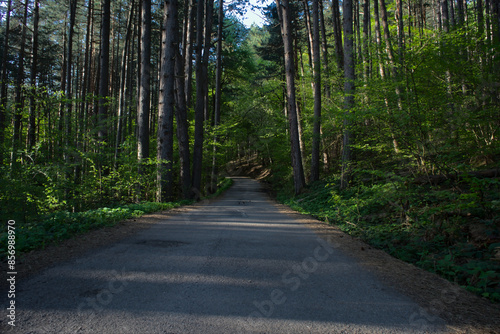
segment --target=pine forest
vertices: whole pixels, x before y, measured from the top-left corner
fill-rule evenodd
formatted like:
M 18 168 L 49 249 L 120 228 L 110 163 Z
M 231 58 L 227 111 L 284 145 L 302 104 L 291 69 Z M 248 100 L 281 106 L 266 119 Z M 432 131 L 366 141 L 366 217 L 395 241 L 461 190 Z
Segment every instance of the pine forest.
M 401 259 L 438 274 L 494 302 L 500 302 L 500 0 L 279 0 L 255 5 L 243 0 L 50 0 L 3 0 L 0 4 L 0 215 L 3 222 L 0 239 L 2 257 L 7 251 L 7 220 L 18 222 L 18 251 L 28 252 L 88 230 L 134 216 L 196 201 L 220 192 L 230 184 L 230 175 L 250 175 L 266 183 L 272 196 L 296 210 L 314 216 Z M 253 6 L 261 9 L 263 24 L 246 27 L 240 17 Z

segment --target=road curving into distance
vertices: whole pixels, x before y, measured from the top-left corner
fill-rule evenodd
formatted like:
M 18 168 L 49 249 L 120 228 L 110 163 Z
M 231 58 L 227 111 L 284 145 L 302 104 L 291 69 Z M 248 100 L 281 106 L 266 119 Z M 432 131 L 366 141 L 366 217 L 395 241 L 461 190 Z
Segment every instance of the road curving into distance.
M 4 316 L 1 327 L 8 333 L 97 333 L 101 334 L 150 333 L 382 333 L 447 333 L 444 321 L 426 312 L 410 299 L 387 286 L 346 254 L 334 241 L 320 238 L 306 226 L 278 210 L 264 192 L 257 181 L 247 178 L 235 178 L 234 186 L 219 199 L 186 208 L 134 236 L 48 269 L 16 286 L 16 327 L 7 326 Z M 4 312 L 8 307 L 5 293 L 0 298 Z

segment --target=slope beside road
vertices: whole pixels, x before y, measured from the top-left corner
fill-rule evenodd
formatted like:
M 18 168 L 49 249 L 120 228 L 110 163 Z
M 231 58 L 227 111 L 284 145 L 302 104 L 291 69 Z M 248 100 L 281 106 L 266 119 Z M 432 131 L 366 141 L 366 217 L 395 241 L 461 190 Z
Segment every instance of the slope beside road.
M 5 315 L 1 320 L 2 332 L 13 333 L 297 333 L 447 333 L 452 331 L 441 318 L 394 289 L 346 254 L 346 250 L 334 239 L 317 234 L 297 219 L 280 211 L 268 198 L 257 181 L 247 178 L 236 178 L 233 187 L 218 200 L 194 206 L 170 215 L 132 236 L 54 266 L 18 284 L 16 294 L 15 327 L 8 326 Z M 7 307 L 6 292 L 0 298 L 4 312 Z

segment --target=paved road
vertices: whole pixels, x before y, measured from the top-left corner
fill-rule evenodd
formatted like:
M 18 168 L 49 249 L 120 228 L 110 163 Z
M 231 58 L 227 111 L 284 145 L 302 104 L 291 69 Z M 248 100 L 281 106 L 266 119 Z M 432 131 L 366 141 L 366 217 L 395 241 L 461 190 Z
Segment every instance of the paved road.
M 161 222 L 135 236 L 64 264 L 52 268 L 18 286 L 15 333 L 97 333 L 101 334 L 142 333 L 419 333 L 446 333 L 442 320 L 423 313 L 420 307 L 382 283 L 344 254 L 336 244 L 318 238 L 314 232 L 276 209 L 255 180 L 236 177 L 234 186 L 219 200 L 192 207 Z M 6 304 L 4 300 L 1 306 L 5 313 Z

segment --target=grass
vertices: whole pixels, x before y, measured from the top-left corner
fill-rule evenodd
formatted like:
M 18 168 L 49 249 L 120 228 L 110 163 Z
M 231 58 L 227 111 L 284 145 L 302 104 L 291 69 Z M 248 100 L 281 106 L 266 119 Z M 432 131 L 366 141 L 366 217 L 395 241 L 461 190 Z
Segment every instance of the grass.
M 458 183 L 435 186 L 417 186 L 402 178 L 383 183 L 361 184 L 344 191 L 339 190 L 335 182 L 318 182 L 313 184 L 302 194 L 296 197 L 282 193 L 278 196 L 278 200 L 298 211 L 315 216 L 320 219 L 336 225 L 345 232 L 361 239 L 375 247 L 379 248 L 400 259 L 435 273 L 462 286 L 467 289 L 494 302 L 500 302 L 500 182 L 493 179 L 483 179 L 469 178 Z

